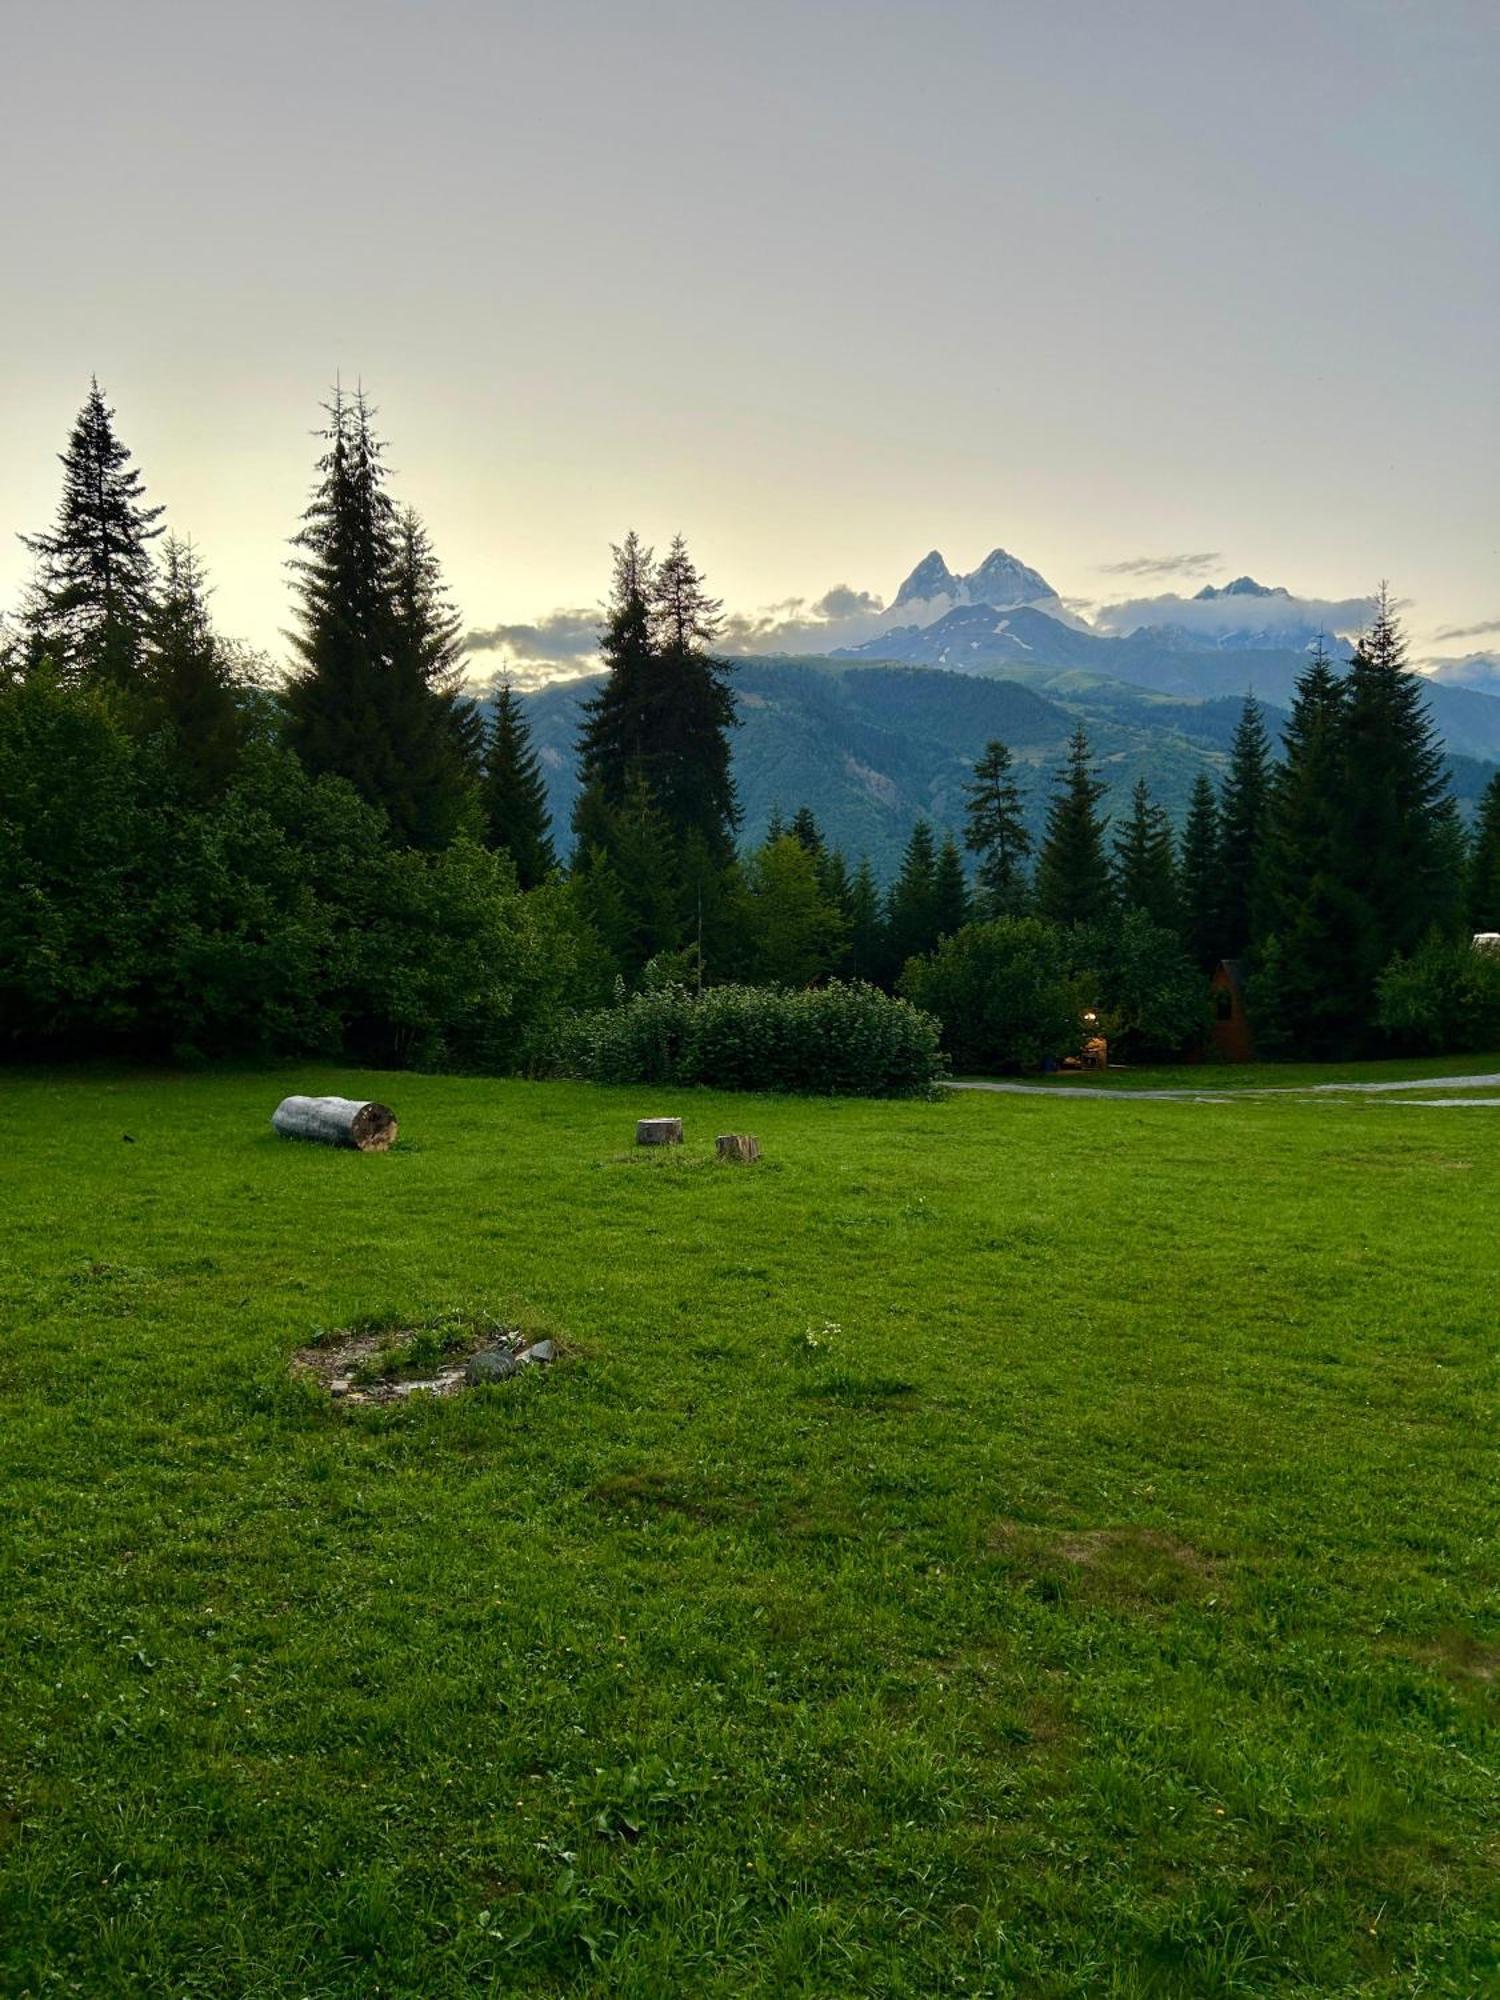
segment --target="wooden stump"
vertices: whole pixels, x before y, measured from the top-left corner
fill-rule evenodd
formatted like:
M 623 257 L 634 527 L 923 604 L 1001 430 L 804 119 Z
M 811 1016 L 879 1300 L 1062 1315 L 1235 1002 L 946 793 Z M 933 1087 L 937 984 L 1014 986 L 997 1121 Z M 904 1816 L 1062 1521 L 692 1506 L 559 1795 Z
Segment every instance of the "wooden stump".
M 636 1145 L 673 1145 L 683 1143 L 683 1120 L 679 1117 L 656 1117 L 638 1120 L 636 1130 Z
M 752 1163 L 760 1158 L 760 1148 L 758 1139 L 751 1135 L 739 1134 L 724 1134 L 718 1136 L 716 1142 L 717 1157 L 722 1161 L 741 1163 Z
M 397 1137 L 398 1125 L 394 1112 L 377 1102 L 351 1100 L 338 1097 L 290 1096 L 280 1103 L 271 1117 L 274 1129 L 281 1135 L 365 1151 L 387 1152 Z

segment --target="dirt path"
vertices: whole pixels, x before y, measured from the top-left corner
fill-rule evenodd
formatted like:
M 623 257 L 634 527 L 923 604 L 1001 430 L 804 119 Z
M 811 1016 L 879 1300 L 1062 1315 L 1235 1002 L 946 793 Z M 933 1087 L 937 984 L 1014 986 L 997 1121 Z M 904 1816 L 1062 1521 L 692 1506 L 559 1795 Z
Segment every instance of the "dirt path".
M 1221 1103 L 1268 1095 L 1382 1094 L 1420 1089 L 1451 1091 L 1500 1088 L 1500 1072 L 1450 1077 L 1312 1084 L 1268 1085 L 1216 1090 L 1213 1086 L 1157 1088 L 1106 1087 L 1094 1085 L 1050 1084 L 1002 1079 L 963 1079 L 950 1082 L 950 1089 L 1054 1097 L 1105 1099 L 1113 1101 L 1192 1101 Z M 1405 1101 L 1430 1106 L 1461 1104 L 1500 1106 L 1500 1097 L 1477 1099 L 1430 1097 Z

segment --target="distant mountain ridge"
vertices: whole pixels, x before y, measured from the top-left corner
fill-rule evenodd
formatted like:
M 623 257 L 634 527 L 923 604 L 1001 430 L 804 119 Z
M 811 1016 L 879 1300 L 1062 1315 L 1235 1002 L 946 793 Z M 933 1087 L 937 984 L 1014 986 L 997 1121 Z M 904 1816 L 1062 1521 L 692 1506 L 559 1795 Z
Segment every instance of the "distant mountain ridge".
M 933 549 L 905 577 L 875 637 L 825 655 L 749 656 L 733 662 L 741 723 L 733 738 L 734 772 L 744 813 L 743 839 L 757 842 L 773 812 L 811 805 L 829 837 L 853 859 L 864 853 L 888 880 L 917 818 L 962 834 L 965 783 L 986 741 L 1000 737 L 1017 757 L 1032 835 L 1040 838 L 1052 775 L 1078 722 L 1085 724 L 1106 786 L 1105 808 L 1119 816 L 1141 776 L 1179 823 L 1198 772 L 1221 773 L 1246 695 L 1258 701 L 1277 743 L 1296 684 L 1320 633 L 1288 591 L 1244 575 L 1185 597 L 1141 601 L 1175 609 L 1180 616 L 1115 634 L 1092 627 L 1068 610 L 1040 572 L 998 547 L 976 569 L 960 575 Z M 1424 679 L 1424 690 L 1460 802 L 1470 809 L 1500 758 L 1500 661 L 1476 655 Z M 574 757 L 579 703 L 598 682 L 595 676 L 545 687 L 526 699 L 561 847 L 565 849 L 576 788 Z M 1231 622 L 1201 630 L 1188 623 L 1193 606 L 1228 608 Z M 1329 651 L 1337 660 L 1348 652 L 1329 634 Z
M 1197 772 L 1221 776 L 1243 701 L 1239 689 L 1205 699 L 1185 699 L 1094 675 L 1038 668 L 1033 680 L 804 656 L 737 659 L 732 673 L 742 722 L 732 739 L 734 773 L 744 814 L 742 841 L 758 842 L 773 811 L 811 805 L 825 832 L 853 860 L 866 853 L 882 879 L 889 880 L 918 817 L 962 837 L 965 786 L 982 746 L 994 736 L 1008 742 L 1016 759 L 1032 836 L 1040 838 L 1053 777 L 1075 725 L 1085 723 L 1106 785 L 1105 810 L 1123 816 L 1133 784 L 1142 776 L 1179 823 Z M 551 685 L 523 698 L 545 775 L 559 850 L 566 853 L 577 788 L 575 752 L 581 703 L 598 684 L 598 675 Z M 1449 760 L 1459 798 L 1471 808 L 1493 766 L 1455 755 Z M 1280 705 L 1262 704 L 1267 726 L 1278 742 L 1286 713 Z M 1500 700 L 1475 695 L 1493 709 L 1500 726 Z

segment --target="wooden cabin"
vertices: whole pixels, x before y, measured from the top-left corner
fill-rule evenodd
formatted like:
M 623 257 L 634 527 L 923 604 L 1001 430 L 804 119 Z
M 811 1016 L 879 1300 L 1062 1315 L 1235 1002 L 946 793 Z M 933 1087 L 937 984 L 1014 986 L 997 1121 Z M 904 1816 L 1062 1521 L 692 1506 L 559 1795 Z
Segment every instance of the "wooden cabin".
M 1246 1062 L 1253 1058 L 1253 1039 L 1245 1003 L 1241 960 L 1224 960 L 1216 967 L 1210 982 L 1212 1013 L 1212 1043 L 1217 1059 L 1227 1062 Z

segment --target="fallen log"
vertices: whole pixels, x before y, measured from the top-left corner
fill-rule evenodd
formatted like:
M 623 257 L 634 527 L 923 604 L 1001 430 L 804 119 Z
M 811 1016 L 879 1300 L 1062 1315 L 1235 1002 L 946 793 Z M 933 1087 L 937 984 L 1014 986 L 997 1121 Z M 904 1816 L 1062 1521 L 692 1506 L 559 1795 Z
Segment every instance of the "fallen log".
M 683 1120 L 679 1117 L 655 1117 L 638 1120 L 636 1130 L 636 1143 L 641 1146 L 681 1144 L 683 1140 Z
M 398 1125 L 395 1113 L 379 1102 L 352 1100 L 334 1096 L 316 1097 L 296 1095 L 284 1099 L 273 1112 L 272 1125 L 279 1135 L 365 1151 L 388 1151 L 397 1137 Z
M 718 1160 L 739 1163 L 753 1163 L 761 1157 L 758 1138 L 747 1134 L 721 1134 L 715 1140 Z

